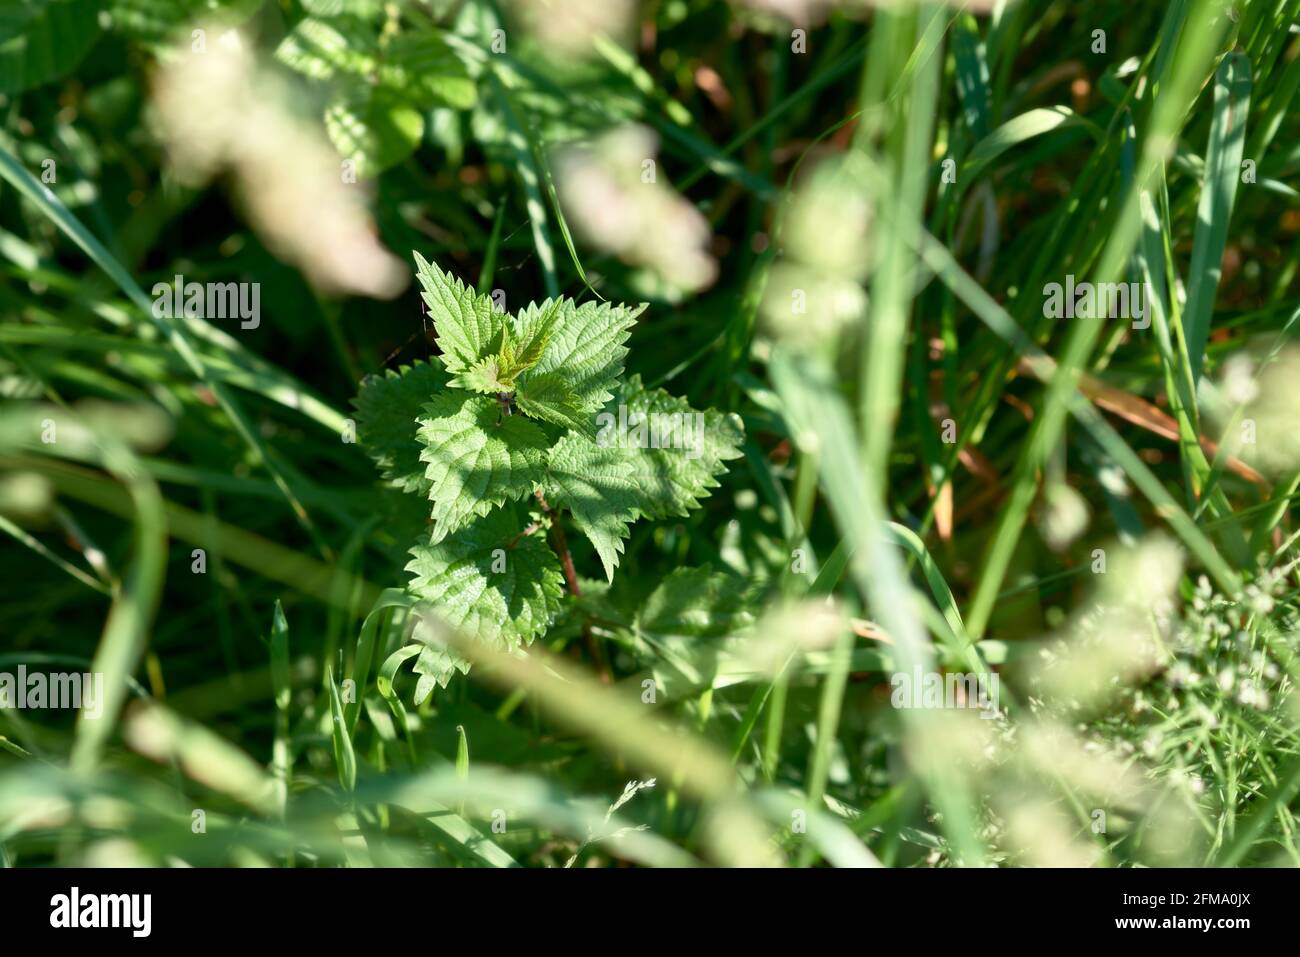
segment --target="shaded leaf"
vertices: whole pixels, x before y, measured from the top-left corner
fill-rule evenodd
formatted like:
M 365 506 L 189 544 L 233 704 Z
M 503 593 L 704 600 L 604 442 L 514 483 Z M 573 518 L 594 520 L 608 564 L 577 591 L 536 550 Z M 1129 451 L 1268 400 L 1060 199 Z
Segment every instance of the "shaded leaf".
M 354 403 L 357 410 L 358 439 L 379 468 L 384 478 L 403 491 L 428 495 L 429 483 L 425 475 L 426 466 L 421 462 L 417 418 L 422 414 L 424 405 L 446 388 L 448 378 L 441 366 L 421 361 L 408 366 L 365 377 Z
M 92 47 L 100 32 L 97 19 L 101 4 L 98 0 L 26 0 L 21 3 L 8 2 L 0 5 L 0 93 L 15 93 L 53 81 L 65 75 L 76 66 Z

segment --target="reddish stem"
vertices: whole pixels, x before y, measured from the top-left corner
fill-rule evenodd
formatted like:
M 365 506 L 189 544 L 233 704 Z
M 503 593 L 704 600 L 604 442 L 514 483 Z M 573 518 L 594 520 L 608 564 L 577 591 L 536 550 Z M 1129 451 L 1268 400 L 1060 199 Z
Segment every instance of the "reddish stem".
M 566 536 L 558 512 L 552 510 L 539 489 L 536 496 L 544 513 L 551 518 L 551 540 L 560 560 L 569 593 L 576 598 L 581 594 L 575 567 L 569 550 Z M 612 683 L 612 673 L 600 647 L 591 631 L 589 623 L 584 623 L 583 632 L 585 643 L 602 683 L 608 684 Z
M 558 515 L 552 513 L 551 531 L 553 544 L 560 559 L 568 590 L 575 598 L 581 595 L 575 568 L 568 548 L 567 539 L 559 519 Z

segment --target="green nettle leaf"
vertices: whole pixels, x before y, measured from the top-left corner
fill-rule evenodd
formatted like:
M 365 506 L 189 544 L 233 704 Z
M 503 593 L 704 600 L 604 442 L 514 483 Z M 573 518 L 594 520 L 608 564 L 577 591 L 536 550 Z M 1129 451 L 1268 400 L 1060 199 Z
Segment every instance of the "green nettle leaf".
M 753 587 L 734 575 L 703 567 L 678 569 L 665 578 L 648 597 L 637 614 L 633 628 L 636 646 L 651 663 L 656 684 L 670 700 L 712 686 L 717 673 L 719 656 L 731 639 L 749 633 L 755 621 L 752 609 L 758 605 Z
M 514 392 L 516 377 L 534 367 L 542 356 L 554 327 L 558 310 L 552 310 L 549 320 L 530 331 L 528 340 L 517 344 L 509 322 L 504 320 L 495 335 L 495 340 L 498 344 L 494 354 L 480 359 L 473 363 L 469 371 L 457 377 L 452 385 L 484 393 Z
M 417 657 L 414 671 L 421 676 L 414 698 L 414 703 L 418 705 L 424 702 L 435 685 L 444 688 L 456 672 L 467 674 L 471 665 L 468 661 L 449 648 L 430 643 L 426 643 Z M 412 634 L 417 640 L 432 641 L 425 638 L 426 626 L 425 622 L 418 622 Z
M 660 518 L 685 515 L 718 484 L 716 478 L 725 468 L 723 461 L 739 457 L 742 431 L 738 418 L 713 411 L 701 414 L 662 390 L 645 390 L 636 375 L 620 390 L 615 403 L 595 418 L 601 427 L 594 440 L 572 432 L 553 447 L 547 463 L 547 494 L 571 510 L 575 523 L 592 542 L 611 581 L 630 523 L 641 517 Z
M 599 447 L 582 436 L 571 434 L 560 440 L 550 452 L 547 465 L 547 492 L 549 497 L 569 508 L 578 527 L 588 538 L 600 557 L 608 578 L 612 581 L 614 569 L 624 548 L 623 539 L 628 536 L 630 523 L 635 521 L 641 498 L 630 458 L 623 449 Z
M 738 633 L 754 625 L 752 597 L 744 583 L 734 575 L 704 567 L 677 569 L 661 582 L 646 600 L 636 618 L 638 632 L 658 638 L 682 636 L 700 639 L 714 638 Z
M 515 401 L 520 411 L 529 416 L 572 430 L 589 437 L 595 437 L 595 421 L 593 415 L 583 410 L 577 396 L 561 373 L 548 373 L 543 375 L 525 378 L 520 384 L 515 394 Z
M 740 457 L 744 429 L 738 417 L 713 410 L 698 413 L 685 402 L 660 389 L 646 390 L 639 376 L 632 376 L 622 387 L 615 402 L 597 417 L 597 445 L 622 448 L 632 468 L 640 495 L 638 510 L 642 516 L 653 519 L 685 516 L 718 484 L 716 477 L 725 471 L 725 461 Z
M 101 4 L 100 0 L 25 0 L 25 2 L 0 4 L 0 94 L 19 92 L 60 78 L 74 68 L 92 47 L 100 32 L 97 19 Z
M 505 323 L 505 316 L 496 309 L 490 297 L 478 294 L 416 253 L 417 277 L 422 288 L 422 296 L 435 327 L 437 344 L 442 353 L 441 359 L 448 372 L 454 376 L 471 371 L 476 364 L 494 353 Z M 453 380 L 453 385 L 464 388 L 458 381 Z
M 515 375 L 533 369 L 540 361 L 553 337 L 562 315 L 562 310 L 559 303 L 553 303 L 549 309 L 544 309 L 534 321 L 526 325 L 522 323 L 512 324 L 520 327 L 516 330 L 509 325 L 505 329 L 505 344 L 511 350 L 512 368 Z
M 743 436 L 739 418 L 715 411 L 699 412 L 662 390 L 647 390 L 636 376 L 621 384 L 630 328 L 643 308 L 556 300 L 530 304 L 513 317 L 416 253 L 417 273 L 442 354 L 439 364 L 418 364 L 397 374 L 368 378 L 357 401 L 364 440 L 387 479 L 400 489 L 428 496 L 433 523 L 412 553 L 410 590 L 448 625 L 512 650 L 544 633 L 560 608 L 563 578 L 560 559 L 548 546 L 544 528 L 568 521 L 590 541 L 610 582 L 626 547 L 631 525 L 639 519 L 684 516 L 715 488 L 728 460 L 738 457 Z M 424 644 L 416 665 L 419 699 L 469 665 L 426 625 L 417 625 L 417 640 Z M 542 508 L 532 524 L 517 502 L 537 493 Z M 667 614 L 652 607 L 647 629 Z M 407 430 L 396 423 L 404 416 L 413 424 Z
M 475 516 L 486 516 L 492 509 L 531 494 L 543 476 L 546 453 L 550 444 L 544 432 L 535 424 L 520 416 L 505 416 L 497 401 L 450 390 L 425 405 L 417 437 L 424 446 L 419 458 L 427 464 L 426 473 L 433 502 L 432 517 L 435 523 L 432 535 L 435 542 L 468 523 Z
M 354 403 L 357 410 L 358 439 L 379 467 L 383 477 L 400 490 L 428 496 L 430 484 L 425 474 L 426 465 L 421 462 L 417 420 L 431 396 L 446 389 L 448 377 L 440 365 L 418 361 L 397 371 L 388 370 L 382 375 L 367 376 Z
M 576 398 L 578 408 L 584 412 L 596 412 L 609 401 L 618 378 L 622 374 L 628 350 L 624 344 L 630 334 L 631 326 L 646 306 L 630 307 L 590 303 L 578 305 L 562 299 L 557 305 L 548 301 L 540 305 L 531 304 L 522 311 L 517 321 L 521 341 L 530 338 L 536 329 L 553 322 L 554 328 L 541 358 L 519 381 L 558 372 Z M 553 309 L 556 313 L 553 319 L 548 315 Z
M 481 393 L 494 395 L 503 392 L 509 392 L 512 387 L 502 374 L 500 358 L 492 356 L 477 361 L 468 372 L 458 377 L 456 383 L 459 387 Z
M 558 557 L 547 547 L 541 533 L 528 534 L 527 520 L 515 507 L 506 507 L 478 520 L 442 542 L 426 539 L 411 550 L 412 559 L 405 568 L 413 575 L 409 590 L 422 602 L 426 602 L 439 621 L 457 630 L 468 639 L 482 641 L 496 648 L 510 650 L 530 643 L 544 632 L 561 604 L 563 577 Z M 417 664 L 417 673 L 433 675 L 444 688 L 455 667 L 464 671 L 463 660 L 426 626 L 418 626 L 412 637 L 426 643 L 427 652 Z

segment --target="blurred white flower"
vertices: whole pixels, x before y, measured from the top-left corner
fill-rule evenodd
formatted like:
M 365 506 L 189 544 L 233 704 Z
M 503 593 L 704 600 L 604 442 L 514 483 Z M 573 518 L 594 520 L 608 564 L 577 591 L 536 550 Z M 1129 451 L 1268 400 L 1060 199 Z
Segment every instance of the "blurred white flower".
M 849 159 L 837 158 L 822 162 L 790 198 L 782 235 L 784 251 L 791 258 L 815 267 L 827 275 L 860 281 L 868 275 L 870 264 L 870 233 L 872 210 L 861 178 L 852 174 Z
M 1034 867 L 1062 867 L 1079 868 L 1096 866 L 1102 859 L 1102 852 L 1100 848 L 1076 836 L 1079 829 L 1077 823 L 1068 816 L 1058 803 L 1042 797 L 1002 799 L 998 804 L 1008 806 L 1004 808 L 1006 843 L 1016 856 L 1019 863 Z
M 610 131 L 593 141 L 559 148 L 554 159 L 558 193 L 566 215 L 583 241 L 614 255 L 631 266 L 649 269 L 671 288 L 693 293 L 713 283 L 718 267 L 707 249 L 711 237 L 706 219 L 687 201 L 659 181 L 656 164 L 657 140 L 654 133 L 645 127 L 629 126 Z
M 1267 691 L 1259 687 L 1252 681 L 1248 679 L 1243 679 L 1238 687 L 1237 699 L 1241 704 L 1261 710 L 1268 710 L 1271 703 L 1270 697 Z
M 535 37 L 546 51 L 558 58 L 577 56 L 590 56 L 593 51 L 592 39 L 597 36 L 605 36 L 617 41 L 630 39 L 636 16 L 636 0 L 511 0 L 510 5 L 524 29 Z
M 1106 749 L 1084 740 L 1062 725 L 1043 721 L 1029 723 L 1022 729 L 1022 745 L 1019 756 L 1024 763 L 1025 773 L 1030 776 L 1053 775 L 1076 791 L 1109 805 L 1137 803 L 1143 791 L 1142 776 Z
M 867 297 L 861 285 L 854 281 L 828 276 L 798 262 L 779 262 L 771 268 L 764 291 L 762 314 L 767 329 L 778 337 L 796 344 L 819 341 L 833 334 L 862 315 L 866 309 Z
M 1226 398 L 1235 405 L 1246 405 L 1258 398 L 1259 390 L 1254 374 L 1254 362 L 1247 353 L 1237 353 L 1226 361 L 1223 368 L 1223 387 Z
M 217 42 L 200 51 L 184 50 L 167 59 L 154 80 L 153 96 L 157 126 L 176 177 L 196 188 L 229 171 L 235 193 L 253 226 L 271 251 L 301 269 L 312 284 L 326 292 L 392 298 L 409 283 L 409 270 L 378 241 L 362 187 L 348 180 L 346 167 L 316 125 L 296 116 L 290 107 L 290 91 L 273 72 L 261 68 L 242 42 Z
M 1291 347 L 1257 366 L 1244 354 L 1235 355 L 1225 364 L 1219 390 L 1206 389 L 1201 406 L 1207 416 L 1218 420 L 1226 430 L 1220 441 L 1221 447 L 1237 455 L 1267 474 L 1285 475 L 1300 467 L 1300 431 L 1295 426 L 1295 409 L 1300 406 L 1300 348 Z M 1239 405 L 1240 420 L 1233 419 Z M 1220 402 L 1212 402 L 1216 391 Z
M 80 863 L 84 867 L 98 869 L 142 868 L 155 867 L 156 863 L 140 845 L 126 838 L 115 837 L 92 842 L 86 847 Z
M 54 502 L 54 490 L 48 478 L 36 472 L 16 471 L 0 476 L 0 515 L 33 521 L 47 512 Z
M 1166 680 L 1174 687 L 1193 687 L 1200 681 L 1200 676 L 1189 662 L 1180 658 L 1166 673 Z
M 872 7 L 895 8 L 919 5 L 920 0 L 732 0 L 759 12 L 779 16 L 796 25 L 807 26 L 821 24 L 833 10 L 837 10 L 852 14 L 862 12 Z M 993 6 L 995 0 L 945 0 L 949 6 L 960 6 L 972 13 L 987 13 Z
M 1089 513 L 1086 501 L 1076 490 L 1062 482 L 1048 482 L 1044 490 L 1042 507 L 1037 516 L 1037 524 L 1045 542 L 1053 551 L 1061 551 L 1070 545 L 1088 527 Z
M 736 657 L 754 671 L 776 677 L 793 657 L 830 648 L 837 637 L 845 632 L 849 623 L 842 610 L 834 604 L 825 600 L 807 600 L 777 607 L 765 614 L 753 630 L 736 648 Z
M 744 0 L 745 5 L 759 12 L 776 15 L 796 25 L 812 25 L 824 21 L 828 13 L 836 4 L 836 0 Z M 860 2 L 854 6 L 863 6 Z
M 821 163 L 787 199 L 780 234 L 782 259 L 771 268 L 761 308 L 766 327 L 776 336 L 797 345 L 806 345 L 829 337 L 864 314 L 868 298 L 861 284 L 870 271 L 872 209 L 860 178 L 851 174 L 850 160 L 841 157 Z
M 1153 606 L 1173 596 L 1182 573 L 1183 553 L 1171 539 L 1159 534 L 1149 536 L 1132 549 L 1120 549 L 1106 574 L 1102 577 L 1095 601 L 1088 611 L 1077 617 L 1066 636 L 1033 670 L 1035 692 L 1055 704 L 1087 710 L 1105 702 L 1121 689 L 1152 674 L 1162 665 L 1162 652 L 1152 632 L 1171 630 L 1174 621 L 1157 622 Z

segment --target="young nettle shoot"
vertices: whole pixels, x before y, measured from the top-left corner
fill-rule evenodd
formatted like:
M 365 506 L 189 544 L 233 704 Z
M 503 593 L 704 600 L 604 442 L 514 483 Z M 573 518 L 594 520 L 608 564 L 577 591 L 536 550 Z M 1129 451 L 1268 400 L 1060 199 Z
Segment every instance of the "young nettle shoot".
M 512 316 L 417 254 L 418 276 L 441 356 L 364 380 L 357 400 L 359 437 L 391 487 L 429 500 L 429 521 L 411 550 L 409 592 L 440 620 L 467 638 L 512 651 L 544 634 L 560 610 L 573 562 L 562 531 L 567 524 L 589 539 L 607 579 L 612 581 L 633 522 L 684 516 L 715 488 L 727 460 L 739 457 L 742 431 L 738 417 L 711 410 L 701 413 L 661 389 L 646 389 L 638 376 L 623 376 L 630 328 L 645 308 L 561 299 L 530 304 Z M 417 657 L 418 700 L 468 666 L 464 657 L 432 640 Z M 601 424 L 616 420 L 626 426 L 617 433 Z M 545 535 L 546 527 L 558 523 L 560 534 Z M 415 640 L 431 640 L 417 624 Z

